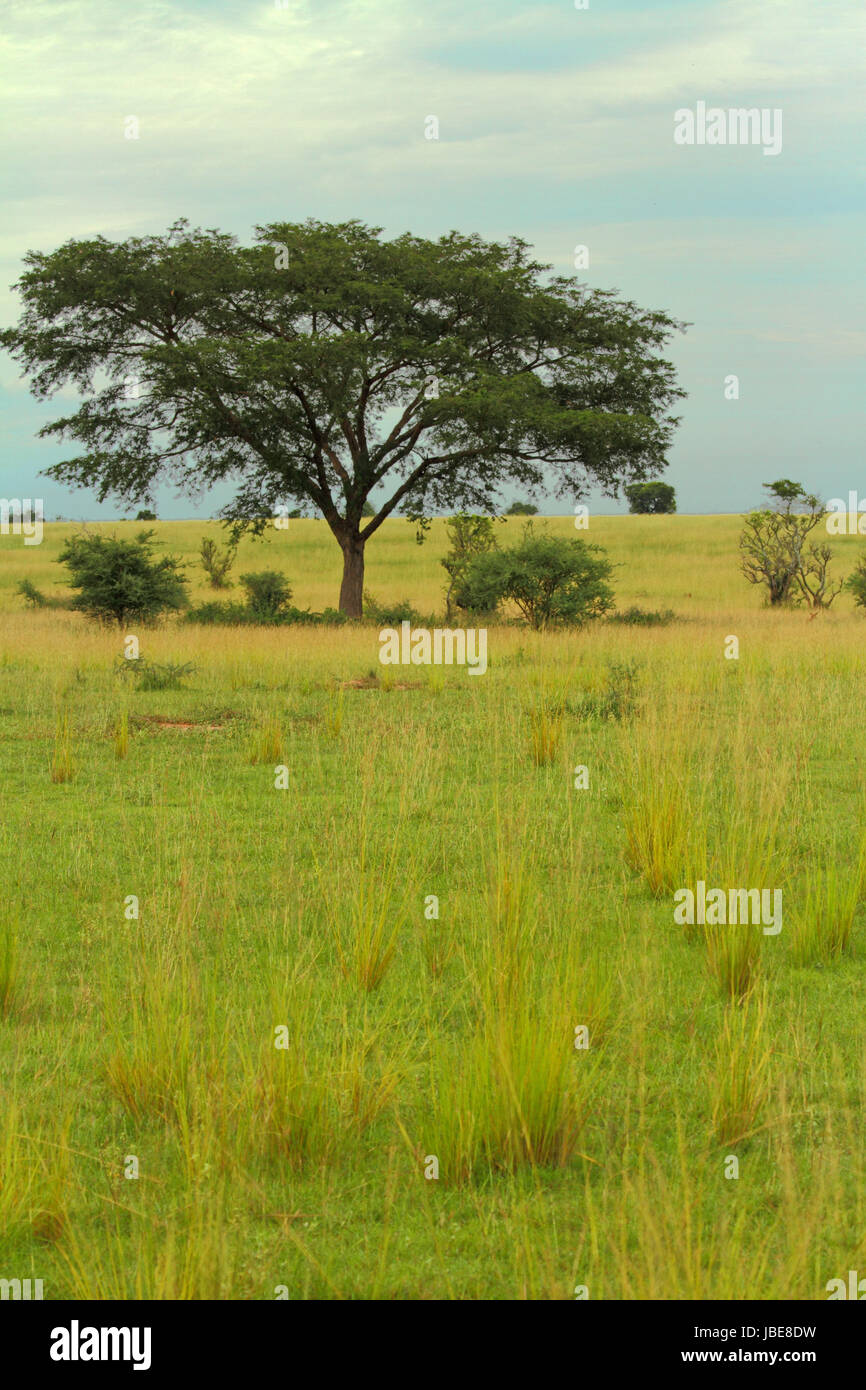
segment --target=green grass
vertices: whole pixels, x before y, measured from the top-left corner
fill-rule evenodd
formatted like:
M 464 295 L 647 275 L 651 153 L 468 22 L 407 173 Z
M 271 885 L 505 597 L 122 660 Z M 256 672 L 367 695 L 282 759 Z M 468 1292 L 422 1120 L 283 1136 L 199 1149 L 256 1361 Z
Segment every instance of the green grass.
M 592 518 L 591 533 L 623 567 L 615 572 L 618 603 L 676 612 L 669 627 L 603 623 L 576 635 L 490 627 L 487 670 L 380 668 L 376 628 L 212 629 L 171 623 L 138 633 L 143 657 L 159 666 L 192 667 L 179 688 L 146 689 L 117 673 L 123 637 L 59 609 L 26 610 L 14 590 L 22 577 L 59 594 L 60 525 L 36 548 L 0 540 L 0 738 L 3 748 L 0 938 L 0 1275 L 43 1278 L 46 1297 L 273 1298 L 280 1285 L 294 1298 L 572 1298 L 579 1284 L 594 1298 L 824 1298 L 826 1281 L 862 1264 L 866 1192 L 862 815 L 865 772 L 854 720 L 864 686 L 864 622 L 845 596 L 820 619 L 768 611 L 737 573 L 737 518 Z M 738 942 L 674 923 L 672 891 L 702 878 L 714 885 L 783 889 L 784 930 Z M 370 546 L 367 586 L 384 602 L 407 596 L 420 612 L 442 611 L 442 523 L 419 550 L 409 524 L 393 521 Z M 338 548 L 319 522 L 293 522 L 267 546 L 244 542 L 236 569 L 284 568 L 301 608 L 334 605 L 339 581 Z M 603 717 L 615 663 L 638 671 L 623 717 Z M 206 526 L 159 523 L 168 547 L 194 559 Z M 842 573 L 857 555 L 857 540 L 838 543 Z M 740 637 L 740 661 L 723 659 L 727 635 Z M 275 765 L 288 767 L 288 789 L 275 788 Z M 588 768 L 588 788 L 575 788 L 575 766 Z

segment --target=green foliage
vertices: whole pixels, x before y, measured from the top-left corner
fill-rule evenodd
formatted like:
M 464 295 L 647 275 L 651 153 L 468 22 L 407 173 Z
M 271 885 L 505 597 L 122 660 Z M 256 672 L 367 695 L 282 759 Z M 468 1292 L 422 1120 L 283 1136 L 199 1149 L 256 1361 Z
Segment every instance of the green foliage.
M 288 580 L 284 574 L 274 571 L 260 571 L 240 576 L 241 582 L 247 593 L 247 605 L 259 621 L 268 622 L 279 620 L 289 607 L 292 593 Z
M 657 610 L 646 610 L 637 605 L 632 605 L 625 609 L 614 611 L 608 614 L 607 621 L 616 624 L 638 626 L 665 626 L 677 620 L 677 614 L 671 609 Z
M 380 604 L 369 592 L 364 593 L 364 612 L 367 619 L 374 624 L 381 627 L 395 627 L 406 621 L 418 626 L 434 626 L 436 621 L 434 616 L 420 614 L 406 598 L 389 604 Z
M 46 595 L 35 585 L 29 579 L 24 579 L 18 582 L 16 592 L 20 595 L 34 608 L 43 608 L 48 606 L 49 601 Z
M 138 521 L 155 521 L 158 519 L 155 510 L 144 508 L 146 509 L 141 509 L 136 513 L 135 520 Z
M 781 479 L 774 482 L 762 485 L 769 492 L 778 510 L 789 511 L 797 506 L 816 504 L 818 499 L 807 493 L 801 484 L 788 479 Z
M 625 486 L 624 491 L 629 503 L 630 512 L 637 514 L 671 514 L 676 512 L 675 490 L 672 485 L 659 481 L 650 481 L 629 484 Z
M 363 549 L 376 517 L 362 527 L 365 504 L 374 488 L 385 491 L 378 515 L 474 507 L 493 512 L 504 484 L 582 495 L 588 480 L 605 487 L 663 466 L 678 418 L 669 412 L 684 393 L 662 351 L 684 324 L 566 276 L 553 276 L 518 236 L 497 243 L 453 230 L 435 241 L 407 233 L 390 241 L 358 220 L 329 224 L 311 220 L 257 226 L 251 246 L 215 229 L 194 229 L 180 219 L 164 233 L 112 242 L 103 236 L 70 240 L 50 253 L 30 251 L 17 287 L 25 304 L 19 324 L 0 333 L 0 342 L 19 362 L 40 399 L 72 386 L 82 399 L 77 409 L 43 427 L 43 436 L 75 441 L 73 455 L 47 470 L 56 480 L 128 499 L 147 497 L 168 475 L 189 490 L 229 481 L 237 488 L 223 515 L 260 531 L 286 496 L 326 515 L 345 557 L 341 607 L 360 618 L 363 583 Z M 123 380 L 133 372 L 142 384 L 140 399 L 127 400 Z
M 144 531 L 131 541 L 113 536 L 80 534 L 68 539 L 58 558 L 70 571 L 72 588 L 78 591 L 72 606 L 98 620 L 122 625 L 131 620 L 147 623 L 170 611 L 178 611 L 187 605 L 186 580 L 182 574 L 183 563 L 173 556 L 154 559 L 153 531 Z
M 487 553 L 496 547 L 495 523 L 492 517 L 460 513 L 446 521 L 446 530 L 451 546 L 450 552 L 441 562 L 450 579 L 445 591 L 446 601 L 446 621 L 450 621 L 454 615 L 456 589 L 462 585 L 467 568 L 474 557 Z
M 23 597 L 32 609 L 42 609 L 69 610 L 73 605 L 73 600 L 63 597 L 45 595 L 31 580 L 23 579 L 17 585 L 16 592 Z
M 139 689 L 147 691 L 177 690 L 183 688 L 182 682 L 184 678 L 194 673 L 196 669 L 193 663 L 159 663 L 140 657 L 135 659 L 120 658 L 117 664 L 118 673 L 133 679 Z
M 782 479 L 764 486 L 774 502 L 771 507 L 755 510 L 743 518 L 744 524 L 739 540 L 742 572 L 750 583 L 766 587 L 768 600 L 772 606 L 804 602 L 815 611 L 829 607 L 844 585 L 842 580 L 830 581 L 828 571 L 832 553 L 829 545 L 810 542 L 809 537 L 824 519 L 824 505 L 817 496 L 807 493 L 801 485 L 790 480 Z
M 224 589 L 229 587 L 228 575 L 235 561 L 237 541 L 229 544 L 224 548 L 220 548 L 212 538 L 204 537 L 201 542 L 200 555 L 201 564 L 209 580 L 210 586 L 215 589 Z
M 854 571 L 847 580 L 847 586 L 853 594 L 855 605 L 866 608 L 866 556 L 861 556 Z
M 202 604 L 191 607 L 184 615 L 184 622 L 192 624 L 229 626 L 261 624 L 261 620 L 248 604 L 213 600 Z
M 504 514 L 507 516 L 525 516 L 530 517 L 538 514 L 538 507 L 533 504 L 519 501 L 514 501 Z
M 581 626 L 607 612 L 614 604 L 613 592 L 607 583 L 613 568 L 600 548 L 579 540 L 534 533 L 530 521 L 519 544 L 512 548 L 490 550 L 474 557 L 465 570 L 455 595 L 458 606 L 477 612 L 492 612 L 505 600 L 513 601 L 532 627 L 538 629 L 554 625 Z
M 229 626 L 276 626 L 309 625 L 341 626 L 351 620 L 339 610 L 328 607 L 320 613 L 309 610 L 302 610 L 290 605 L 283 609 L 275 616 L 262 615 L 261 611 L 248 604 L 213 601 L 189 609 L 183 621 L 191 624 Z

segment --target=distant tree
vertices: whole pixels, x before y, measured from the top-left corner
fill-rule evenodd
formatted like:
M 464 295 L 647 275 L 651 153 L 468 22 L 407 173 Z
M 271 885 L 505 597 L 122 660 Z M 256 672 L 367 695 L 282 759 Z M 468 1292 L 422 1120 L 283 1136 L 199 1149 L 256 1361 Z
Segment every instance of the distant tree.
M 637 514 L 671 514 L 677 512 L 674 486 L 658 481 L 633 483 L 626 485 L 624 491 L 629 502 L 630 512 Z
M 507 516 L 533 516 L 538 514 L 538 507 L 530 503 L 514 501 L 504 514 Z
M 138 521 L 154 521 L 158 520 L 156 512 L 150 509 L 141 509 L 136 513 L 135 520 Z
M 820 499 L 789 478 L 763 485 L 770 496 L 771 506 L 753 511 L 743 518 L 744 524 L 739 540 L 742 573 L 750 583 L 766 587 L 769 604 L 776 606 L 791 602 L 806 602 L 814 611 L 829 607 L 844 585 L 842 579 L 831 583 L 828 572 L 832 551 L 826 543 L 818 545 L 808 539 L 824 519 L 825 509 Z
M 589 479 L 611 495 L 624 481 L 664 467 L 677 418 L 669 410 L 684 394 L 662 351 L 683 323 L 567 277 L 535 260 L 527 243 L 516 236 L 496 243 L 454 230 L 434 241 L 407 233 L 392 240 L 355 220 L 339 224 L 275 222 L 256 228 L 253 246 L 213 229 L 192 229 L 181 219 L 165 233 L 113 242 L 102 236 L 71 240 L 50 253 L 28 252 L 18 287 L 25 303 L 20 323 L 0 333 L 0 342 L 22 365 L 40 399 L 72 385 L 85 400 L 41 430 L 43 436 L 75 440 L 74 454 L 47 470 L 55 479 L 137 503 L 151 498 L 156 481 L 171 476 L 190 491 L 232 480 L 238 489 L 222 516 L 260 533 L 282 505 L 310 503 L 325 520 L 343 552 L 340 607 L 349 617 L 361 617 L 366 542 L 399 507 L 411 518 L 462 508 L 494 512 L 503 486 L 555 489 L 561 496 L 581 495 Z M 141 381 L 141 394 L 130 401 L 125 381 L 133 373 Z M 376 516 L 363 519 L 364 504 L 377 492 Z
M 115 536 L 79 534 L 67 540 L 58 558 L 70 571 L 72 588 L 78 591 L 72 606 L 101 621 L 122 625 L 132 620 L 148 623 L 167 611 L 177 611 L 187 605 L 186 581 L 181 572 L 183 565 L 176 557 L 167 556 L 157 560 L 153 555 L 153 531 L 142 531 L 135 539 L 119 539 Z
M 364 502 L 361 513 L 362 518 L 366 518 L 375 516 L 375 510 L 372 504 L 368 500 Z

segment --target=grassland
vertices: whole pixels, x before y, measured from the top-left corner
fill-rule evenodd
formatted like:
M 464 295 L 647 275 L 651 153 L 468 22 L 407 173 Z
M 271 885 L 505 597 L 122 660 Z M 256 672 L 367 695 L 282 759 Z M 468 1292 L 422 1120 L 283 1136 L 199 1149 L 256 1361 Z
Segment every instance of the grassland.
M 600 623 L 585 632 L 541 635 L 507 624 L 488 631 L 489 670 L 379 667 L 376 628 L 223 629 L 171 624 L 138 633 L 144 657 L 195 666 L 180 690 L 142 690 L 116 671 L 122 639 L 70 612 L 25 609 L 14 590 L 23 576 L 50 593 L 63 591 L 56 558 L 68 527 L 49 525 L 40 548 L 0 540 L 0 737 L 3 749 L 0 934 L 0 1277 L 43 1278 L 46 1298 L 444 1298 L 660 1298 L 826 1298 L 826 1281 L 866 1265 L 866 1076 L 862 853 L 866 775 L 857 729 L 866 672 L 863 621 L 846 595 L 823 615 L 768 611 L 738 573 L 736 517 L 593 518 L 589 535 L 615 560 L 618 605 L 674 609 L 678 622 L 651 630 Z M 407 522 L 392 521 L 369 546 L 367 587 L 381 600 L 408 597 L 421 612 L 441 611 L 443 524 L 420 549 Z M 320 522 L 300 521 L 266 544 L 245 542 L 236 569 L 285 569 L 300 607 L 335 604 L 340 553 Z M 785 926 L 778 936 L 732 927 L 724 937 L 673 923 L 673 891 L 701 878 L 711 885 L 782 888 Z M 604 694 L 613 663 L 638 663 L 638 706 L 622 721 L 584 717 L 582 700 Z M 158 523 L 169 550 L 194 558 L 205 524 Z M 837 542 L 839 572 L 852 569 L 859 543 Z M 274 765 L 289 768 L 289 790 L 275 789 Z M 733 633 L 740 658 L 723 655 Z

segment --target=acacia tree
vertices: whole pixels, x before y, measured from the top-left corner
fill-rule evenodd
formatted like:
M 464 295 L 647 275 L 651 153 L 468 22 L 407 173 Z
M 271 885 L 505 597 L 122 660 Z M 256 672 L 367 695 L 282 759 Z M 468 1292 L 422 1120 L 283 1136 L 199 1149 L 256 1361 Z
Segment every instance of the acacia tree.
M 745 518 L 739 541 L 742 573 L 751 583 L 766 586 L 770 604 L 774 606 L 790 602 L 805 602 L 815 611 L 829 607 L 844 585 L 842 580 L 831 582 L 827 571 L 833 552 L 827 543 L 818 545 L 808 539 L 824 519 L 825 507 L 819 498 L 807 492 L 801 485 L 786 478 L 764 486 L 772 499 L 773 506 L 752 511 Z
M 629 502 L 630 512 L 638 514 L 671 514 L 676 512 L 675 490 L 672 485 L 659 481 L 649 481 L 626 485 L 624 491 Z
M 684 324 L 559 275 L 530 257 L 528 244 L 516 237 L 499 244 L 454 232 L 433 241 L 406 234 L 389 241 L 363 223 L 275 223 L 257 228 L 252 247 L 216 230 L 193 230 L 181 219 L 164 236 L 69 241 L 52 253 L 28 252 L 18 287 L 25 303 L 22 318 L 0 340 L 20 361 L 40 399 L 71 383 L 85 399 L 78 410 L 45 426 L 39 434 L 77 440 L 83 452 L 45 471 L 56 479 L 134 502 L 149 499 L 157 482 L 170 479 L 192 494 L 229 479 L 237 489 L 222 518 L 260 531 L 280 507 L 311 502 L 324 518 L 344 553 L 340 608 L 353 618 L 361 615 L 365 543 L 397 508 L 420 520 L 434 509 L 495 511 L 503 483 L 580 497 L 593 482 L 614 498 L 622 484 L 662 470 L 676 418 L 666 412 L 683 393 L 660 349 Z M 364 515 L 369 496 L 386 495 L 371 518 Z

